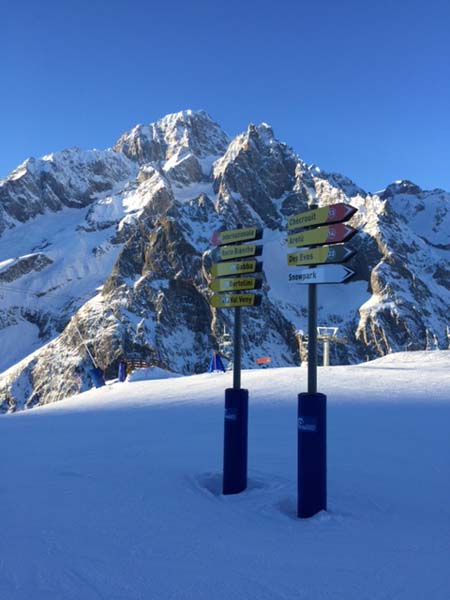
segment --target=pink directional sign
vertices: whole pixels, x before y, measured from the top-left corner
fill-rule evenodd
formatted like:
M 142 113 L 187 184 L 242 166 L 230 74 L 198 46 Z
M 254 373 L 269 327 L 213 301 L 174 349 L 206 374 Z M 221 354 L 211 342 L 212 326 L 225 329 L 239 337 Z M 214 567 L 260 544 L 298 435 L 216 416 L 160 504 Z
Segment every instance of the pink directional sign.
M 339 223 L 349 220 L 358 210 L 354 207 L 345 203 L 337 203 L 308 211 L 294 215 L 288 219 L 288 230 L 324 224 Z

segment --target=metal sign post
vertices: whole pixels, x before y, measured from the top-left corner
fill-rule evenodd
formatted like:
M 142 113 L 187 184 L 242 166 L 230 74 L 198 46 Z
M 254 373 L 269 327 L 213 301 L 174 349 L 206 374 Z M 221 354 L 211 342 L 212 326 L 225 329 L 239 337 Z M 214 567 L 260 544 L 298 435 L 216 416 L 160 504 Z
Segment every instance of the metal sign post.
M 354 275 L 353 271 L 339 264 L 352 256 L 354 252 L 337 243 L 349 240 L 357 231 L 353 227 L 342 224 L 355 214 L 356 208 L 340 202 L 339 204 L 318 208 L 295 215 L 288 220 L 288 230 L 302 229 L 288 235 L 288 247 L 299 247 L 303 250 L 288 254 L 287 261 L 289 266 L 303 267 L 288 274 L 288 283 L 308 284 L 308 381 L 307 392 L 298 394 L 298 414 L 297 418 L 298 444 L 297 470 L 298 476 L 298 494 L 297 513 L 300 518 L 310 517 L 327 508 L 327 463 L 326 440 L 327 421 L 326 408 L 326 395 L 317 392 L 317 284 L 342 283 Z
M 241 322 L 241 308 L 237 306 L 234 310 L 235 317 L 234 320 L 234 345 L 233 349 L 234 353 L 233 364 L 233 387 L 235 390 L 240 389 L 241 385 L 241 331 L 242 327 Z
M 210 289 L 216 292 L 210 299 L 210 304 L 216 308 L 234 308 L 233 386 L 225 390 L 224 447 L 223 470 L 223 495 L 241 493 L 247 486 L 248 424 L 248 390 L 241 388 L 241 341 L 242 337 L 241 308 L 245 306 L 260 306 L 261 295 L 244 292 L 261 288 L 262 281 L 255 276 L 247 276 L 261 271 L 262 263 L 251 257 L 260 256 L 262 252 L 262 247 L 254 244 L 242 245 L 242 242 L 253 241 L 262 238 L 262 230 L 252 227 L 245 229 L 240 227 L 231 231 L 216 232 L 211 239 L 212 243 L 219 247 L 214 253 L 214 257 L 220 261 L 212 265 L 211 274 L 214 279 L 209 284 Z
M 333 343 L 343 344 L 346 343 L 346 339 L 337 336 L 337 332 L 339 328 L 335 326 L 317 326 L 318 342 L 323 342 L 323 366 L 330 366 L 330 344 Z
M 315 394 L 317 391 L 317 284 L 309 284 L 308 287 L 308 363 L 308 394 Z
M 324 349 L 323 356 L 323 365 L 324 367 L 328 367 L 330 362 L 330 357 L 329 359 L 330 351 L 330 339 L 326 337 L 323 341 L 323 351 Z

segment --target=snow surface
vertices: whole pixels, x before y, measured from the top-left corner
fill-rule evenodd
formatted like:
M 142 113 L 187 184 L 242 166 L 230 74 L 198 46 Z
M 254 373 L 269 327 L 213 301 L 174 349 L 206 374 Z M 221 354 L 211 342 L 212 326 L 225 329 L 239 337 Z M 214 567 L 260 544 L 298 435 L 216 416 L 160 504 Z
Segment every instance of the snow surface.
M 42 341 L 39 337 L 39 328 L 35 325 L 25 321 L 20 321 L 19 323 L 11 325 L 0 330 L 0 347 L 4 349 L 8 356 L 3 358 L 0 362 L 0 365 L 4 365 L 13 366 L 22 360 L 25 355 L 25 361 L 33 351 L 38 350 L 42 347 Z M 10 344 L 11 340 L 14 340 L 14 344 Z M 7 373 L 8 369 L 6 369 L 3 374 Z
M 296 394 L 305 390 L 306 368 L 263 369 L 243 372 L 243 384 L 250 392 L 249 449 L 249 488 L 236 496 L 221 496 L 221 484 L 224 388 L 230 386 L 232 374 L 208 374 L 164 380 L 112 384 L 59 403 L 0 418 L 0 500 L 2 523 L 0 542 L 0 598 L 6 600 L 91 600 L 240 599 L 447 600 L 450 596 L 450 478 L 450 444 L 448 430 L 450 415 L 450 351 L 397 354 L 356 366 L 319 368 L 319 389 L 328 395 L 328 477 L 329 511 L 307 520 L 296 519 Z
M 166 370 L 153 365 L 153 366 L 145 368 L 139 368 L 134 370 L 128 375 L 127 380 L 128 382 L 145 381 L 153 380 L 168 379 L 181 376 L 177 374 Z

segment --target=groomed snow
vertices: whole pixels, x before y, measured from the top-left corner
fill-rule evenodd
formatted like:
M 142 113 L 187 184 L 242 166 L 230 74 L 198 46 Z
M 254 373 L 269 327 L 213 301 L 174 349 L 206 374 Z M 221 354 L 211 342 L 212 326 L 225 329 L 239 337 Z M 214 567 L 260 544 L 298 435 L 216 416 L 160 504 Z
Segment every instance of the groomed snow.
M 250 394 L 249 452 L 249 489 L 243 494 L 225 497 L 220 494 L 221 482 L 224 388 L 231 384 L 231 374 L 207 374 L 163 380 L 116 383 L 52 405 L 0 418 L 1 479 L 0 598 L 7 600 L 231 600 L 339 600 L 448 600 L 450 594 L 449 552 L 450 548 L 450 351 L 393 355 L 360 366 L 319 368 L 319 389 L 328 395 L 329 511 L 303 521 L 296 519 L 296 394 L 305 390 L 306 368 L 264 369 L 243 372 L 242 379 Z

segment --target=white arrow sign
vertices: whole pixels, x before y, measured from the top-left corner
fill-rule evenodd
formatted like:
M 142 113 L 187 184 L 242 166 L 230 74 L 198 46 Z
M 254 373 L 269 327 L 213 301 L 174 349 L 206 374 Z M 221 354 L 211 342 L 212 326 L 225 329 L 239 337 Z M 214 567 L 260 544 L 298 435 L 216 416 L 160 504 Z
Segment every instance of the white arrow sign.
M 312 268 L 299 268 L 288 273 L 288 282 L 296 284 L 309 284 L 313 283 L 324 284 L 342 283 L 354 275 L 355 272 L 343 265 L 323 265 Z

